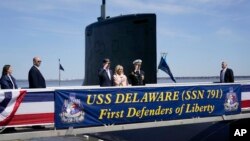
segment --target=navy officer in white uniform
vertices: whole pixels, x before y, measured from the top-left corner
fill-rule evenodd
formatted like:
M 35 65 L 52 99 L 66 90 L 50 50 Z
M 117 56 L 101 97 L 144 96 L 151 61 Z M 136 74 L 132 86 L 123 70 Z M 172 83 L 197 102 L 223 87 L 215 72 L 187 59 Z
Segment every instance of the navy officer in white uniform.
M 142 61 L 141 59 L 137 59 L 133 61 L 134 66 L 134 70 L 129 74 L 129 78 L 131 82 L 131 84 L 132 86 L 145 85 L 145 74 L 143 70 L 141 70 Z

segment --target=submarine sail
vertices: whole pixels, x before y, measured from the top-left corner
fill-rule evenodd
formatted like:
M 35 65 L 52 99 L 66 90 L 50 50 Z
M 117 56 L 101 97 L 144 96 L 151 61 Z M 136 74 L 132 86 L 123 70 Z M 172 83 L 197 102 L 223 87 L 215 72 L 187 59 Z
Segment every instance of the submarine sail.
M 142 64 L 142 68 L 145 72 L 145 79 L 146 83 L 156 83 L 156 14 L 135 14 L 133 15 L 128 15 L 120 16 L 112 18 L 105 19 L 95 23 L 88 25 L 85 30 L 85 78 L 84 85 L 98 85 L 98 77 L 97 73 L 98 69 L 102 66 L 102 60 L 105 58 L 109 58 L 111 61 L 111 69 L 114 70 L 114 67 L 119 64 L 123 66 L 127 76 L 133 69 L 132 61 L 139 58 L 143 60 Z
M 137 14 L 125 15 L 109 18 L 105 18 L 105 0 L 101 8 L 102 10 L 101 17 L 98 18 L 98 21 L 87 26 L 85 30 L 85 74 L 84 85 L 99 85 L 98 76 L 98 70 L 102 65 L 102 60 L 105 58 L 109 58 L 111 61 L 111 69 L 114 70 L 115 66 L 119 64 L 123 66 L 125 75 L 129 76 L 128 75 L 134 68 L 132 62 L 136 59 L 142 59 L 142 69 L 145 73 L 145 83 L 157 83 L 156 72 L 156 15 L 152 13 L 142 14 Z

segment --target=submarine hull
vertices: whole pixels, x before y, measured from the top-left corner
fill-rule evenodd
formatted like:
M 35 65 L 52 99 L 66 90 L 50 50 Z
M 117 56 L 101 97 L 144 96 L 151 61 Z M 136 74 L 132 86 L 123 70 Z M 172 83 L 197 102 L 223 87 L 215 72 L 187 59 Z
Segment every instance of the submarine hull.
M 157 83 L 156 76 L 156 14 L 135 14 L 133 15 L 126 15 L 102 20 L 94 23 L 87 26 L 85 30 L 85 74 L 84 85 L 99 85 L 98 74 L 98 70 L 102 65 L 102 60 L 105 58 L 109 58 L 111 61 L 111 69 L 114 70 L 115 66 L 119 64 L 123 66 L 125 75 L 128 75 L 134 68 L 132 62 L 136 59 L 142 59 L 142 69 L 145 73 L 145 83 Z

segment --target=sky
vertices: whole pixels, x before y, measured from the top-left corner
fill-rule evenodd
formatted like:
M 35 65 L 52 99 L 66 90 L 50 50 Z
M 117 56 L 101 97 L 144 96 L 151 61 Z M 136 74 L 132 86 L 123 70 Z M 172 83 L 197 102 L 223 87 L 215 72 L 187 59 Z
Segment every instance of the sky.
M 167 52 L 167 62 L 172 72 L 175 77 L 194 76 L 219 76 L 222 61 L 228 62 L 228 67 L 233 69 L 235 76 L 250 76 L 250 65 L 249 61 L 250 55 L 250 1 L 248 0 L 106 0 L 106 15 L 112 17 L 129 14 L 142 13 L 155 13 L 157 17 L 157 65 L 159 62 L 162 52 Z M 17 79 L 28 79 L 28 72 L 32 65 L 32 58 L 35 56 L 40 56 L 42 60 L 40 69 L 46 79 L 58 79 L 58 60 L 60 57 L 61 63 L 65 70 L 61 74 L 62 79 L 84 79 L 85 53 L 85 27 L 90 24 L 97 21 L 97 19 L 100 15 L 100 7 L 102 0 L 0 0 L 0 68 L 9 63 L 13 69 L 13 76 Z M 157 74 L 159 78 L 168 76 L 160 70 Z

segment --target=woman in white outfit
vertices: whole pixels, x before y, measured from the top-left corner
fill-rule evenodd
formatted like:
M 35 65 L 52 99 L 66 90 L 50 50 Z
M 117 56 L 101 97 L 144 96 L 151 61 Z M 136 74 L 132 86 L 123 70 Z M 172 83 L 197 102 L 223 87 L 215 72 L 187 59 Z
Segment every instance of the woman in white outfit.
M 119 65 L 118 64 L 115 68 L 115 74 L 113 75 L 114 79 L 114 85 L 117 86 L 128 86 L 128 81 L 126 75 L 124 75 L 123 66 Z

